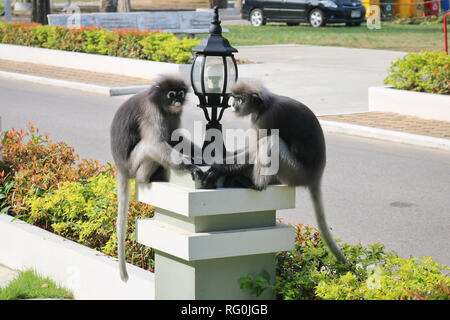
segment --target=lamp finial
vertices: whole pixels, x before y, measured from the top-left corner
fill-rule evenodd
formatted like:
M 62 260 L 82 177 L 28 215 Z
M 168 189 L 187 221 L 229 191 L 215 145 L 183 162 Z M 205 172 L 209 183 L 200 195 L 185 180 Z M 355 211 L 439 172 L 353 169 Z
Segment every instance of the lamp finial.
M 220 7 L 216 6 L 214 8 L 214 15 L 212 23 L 211 21 L 210 34 L 213 35 L 220 35 L 222 34 L 222 30 L 221 25 L 220 27 L 221 22 L 219 19 L 219 8 Z

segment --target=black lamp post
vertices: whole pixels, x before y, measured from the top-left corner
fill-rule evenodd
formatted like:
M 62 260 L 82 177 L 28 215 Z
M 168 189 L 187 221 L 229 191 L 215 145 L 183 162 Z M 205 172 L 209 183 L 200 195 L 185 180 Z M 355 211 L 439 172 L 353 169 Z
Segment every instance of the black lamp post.
M 228 40 L 222 36 L 222 30 L 219 18 L 218 7 L 214 7 L 214 17 L 211 23 L 209 36 L 205 37 L 200 44 L 192 49 L 196 54 L 191 70 L 191 81 L 194 92 L 198 97 L 200 102 L 198 106 L 204 111 L 205 117 L 208 122 L 206 126 L 206 132 L 210 129 L 217 129 L 222 131 L 222 127 L 220 123 L 224 110 L 229 107 L 228 102 L 231 92 L 231 88 L 237 80 L 238 74 L 237 65 L 233 55 L 238 50 L 231 46 Z M 214 141 L 204 141 L 203 150 Z M 225 155 L 225 147 L 223 146 L 223 155 Z M 209 114 L 207 108 L 211 109 Z

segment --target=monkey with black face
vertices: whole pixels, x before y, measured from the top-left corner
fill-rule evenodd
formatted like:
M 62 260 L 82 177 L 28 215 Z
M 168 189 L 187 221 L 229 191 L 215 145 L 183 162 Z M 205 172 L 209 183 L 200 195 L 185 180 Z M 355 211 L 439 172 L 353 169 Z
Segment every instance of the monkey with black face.
M 117 169 L 118 215 L 117 224 L 117 230 L 119 265 L 121 279 L 126 282 L 128 278 L 125 261 L 125 242 L 128 210 L 130 194 L 129 180 L 135 177 L 136 183 L 157 181 L 161 179 L 165 168 L 188 171 L 194 178 L 201 178 L 203 171 L 191 163 L 191 159 L 186 157 L 174 149 L 171 140 L 172 132 L 179 128 L 182 108 L 188 88 L 182 79 L 176 77 L 166 76 L 161 78 L 149 89 L 133 96 L 122 104 L 117 111 L 113 119 L 110 130 L 111 150 Z
M 250 85 L 239 80 L 232 89 L 232 95 L 233 99 L 232 110 L 237 116 L 251 115 L 252 128 L 257 131 L 258 145 L 265 144 L 268 148 L 268 153 L 273 146 L 268 138 L 258 136 L 261 129 L 271 130 L 278 129 L 279 138 L 278 140 L 279 168 L 276 174 L 261 175 L 261 163 L 260 159 L 261 153 L 254 149 L 247 149 L 246 156 L 250 161 L 244 164 L 238 164 L 235 160 L 233 164 L 213 165 L 204 176 L 202 180 L 204 186 L 209 187 L 214 184 L 216 179 L 221 176 L 232 176 L 234 180 L 238 180 L 240 185 L 258 190 L 263 190 L 271 183 L 281 183 L 292 186 L 304 186 L 308 188 L 314 207 L 316 219 L 323 238 L 335 257 L 342 263 L 346 263 L 344 256 L 329 232 L 326 221 L 321 192 L 321 181 L 326 161 L 325 139 L 319 121 L 312 111 L 305 105 L 291 98 L 274 94 L 259 84 Z

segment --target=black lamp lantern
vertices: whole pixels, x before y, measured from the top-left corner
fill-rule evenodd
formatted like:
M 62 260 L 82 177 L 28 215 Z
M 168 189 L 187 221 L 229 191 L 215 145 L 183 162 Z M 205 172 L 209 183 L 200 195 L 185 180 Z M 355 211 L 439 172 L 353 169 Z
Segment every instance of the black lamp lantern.
M 210 27 L 210 35 L 204 38 L 200 44 L 192 49 L 196 54 L 191 70 L 191 81 L 194 92 L 198 97 L 200 102 L 198 106 L 203 110 L 207 121 L 206 130 L 211 129 L 223 130 L 220 123 L 224 110 L 229 107 L 228 102 L 231 92 L 231 88 L 237 80 L 238 76 L 237 64 L 233 55 L 238 50 L 231 46 L 228 40 L 222 36 L 222 30 L 219 18 L 218 7 L 214 7 L 214 17 Z M 203 149 L 211 142 L 204 142 Z M 212 109 L 209 114 L 207 108 Z M 220 109 L 220 114 L 217 110 Z

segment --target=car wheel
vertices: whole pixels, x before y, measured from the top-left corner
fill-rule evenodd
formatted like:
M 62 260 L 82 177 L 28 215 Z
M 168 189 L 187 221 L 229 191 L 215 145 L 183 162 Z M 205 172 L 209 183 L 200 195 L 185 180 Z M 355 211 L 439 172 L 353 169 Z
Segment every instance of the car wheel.
M 309 15 L 309 21 L 311 26 L 314 27 L 320 27 L 325 25 L 325 17 L 323 12 L 319 9 L 315 9 L 311 11 Z
M 260 9 L 255 9 L 251 11 L 250 16 L 250 21 L 253 26 L 258 27 L 266 24 L 263 14 L 262 10 Z

